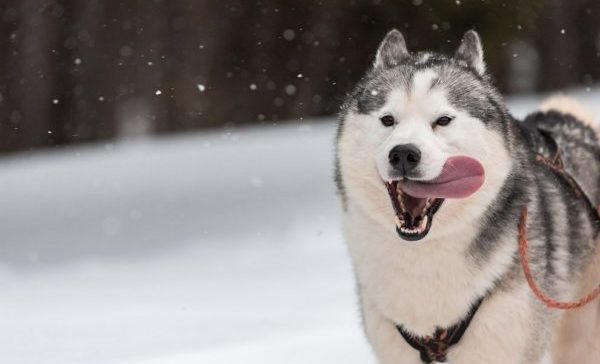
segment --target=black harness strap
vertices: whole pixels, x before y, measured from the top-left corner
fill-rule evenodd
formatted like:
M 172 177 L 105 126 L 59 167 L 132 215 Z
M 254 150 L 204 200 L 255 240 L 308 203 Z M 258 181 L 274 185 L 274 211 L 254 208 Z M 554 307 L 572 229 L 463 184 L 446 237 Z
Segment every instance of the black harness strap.
M 467 316 L 457 324 L 445 329 L 437 328 L 433 336 L 428 336 L 422 337 L 416 336 L 407 331 L 402 325 L 396 325 L 397 329 L 408 344 L 416 350 L 420 352 L 420 356 L 423 363 L 429 364 L 435 362 L 446 362 L 449 349 L 454 345 L 458 343 L 467 329 L 483 301 L 484 296 L 472 305 Z

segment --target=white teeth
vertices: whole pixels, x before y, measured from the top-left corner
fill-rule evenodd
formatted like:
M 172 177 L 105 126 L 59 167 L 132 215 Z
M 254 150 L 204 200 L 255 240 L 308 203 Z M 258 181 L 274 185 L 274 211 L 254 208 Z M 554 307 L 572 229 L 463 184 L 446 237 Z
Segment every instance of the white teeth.
M 403 219 L 402 221 L 398 216 L 395 217 L 396 225 L 399 227 L 401 227 L 404 223 Z
M 403 195 L 404 197 L 403 193 L 399 187 L 397 190 L 398 196 L 398 200 L 402 209 L 405 209 L 404 200 Z
M 403 233 L 410 234 L 420 234 L 424 232 L 427 226 L 427 223 L 429 218 L 430 217 L 427 216 L 423 217 L 418 227 L 414 229 L 412 229 L 401 227 L 401 223 L 405 223 L 396 217 L 396 223 L 399 225 L 397 225 Z
M 421 232 L 425 230 L 427 226 L 428 218 L 427 214 L 426 216 L 423 217 L 419 227 L 419 229 Z
M 415 234 L 419 232 L 417 229 L 413 229 L 401 228 L 401 230 L 403 233 L 410 234 Z
M 396 225 L 401 232 L 405 234 L 422 234 L 426 229 L 428 224 L 429 216 L 425 214 L 430 208 L 435 200 L 434 198 L 427 198 L 424 207 L 421 212 L 419 226 L 412 228 L 407 228 L 403 227 L 405 221 L 401 218 L 397 216 L 395 218 Z M 397 186 L 398 202 L 402 210 L 405 211 L 407 210 L 404 202 L 403 193 L 399 186 Z

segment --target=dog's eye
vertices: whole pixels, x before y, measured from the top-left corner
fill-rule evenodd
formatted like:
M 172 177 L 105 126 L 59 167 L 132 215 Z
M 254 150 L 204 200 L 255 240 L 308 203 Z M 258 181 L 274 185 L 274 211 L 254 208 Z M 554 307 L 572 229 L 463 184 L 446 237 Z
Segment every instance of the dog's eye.
M 454 119 L 448 116 L 441 116 L 443 117 L 439 117 L 435 122 L 435 125 L 433 126 L 446 126 Z
M 380 120 L 383 125 L 387 127 L 394 125 L 395 121 L 394 117 L 390 115 L 386 115 L 382 117 L 381 116 Z

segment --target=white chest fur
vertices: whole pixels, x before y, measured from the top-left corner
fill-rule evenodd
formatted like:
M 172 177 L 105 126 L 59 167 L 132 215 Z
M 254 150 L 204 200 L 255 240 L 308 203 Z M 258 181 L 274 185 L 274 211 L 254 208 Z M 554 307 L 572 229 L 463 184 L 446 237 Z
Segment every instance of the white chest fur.
M 448 327 L 463 319 L 473 303 L 490 289 L 497 277 L 504 273 L 511 262 L 511 251 L 514 247 L 508 242 L 498 247 L 498 252 L 491 261 L 480 268 L 467 253 L 468 244 L 476 233 L 474 228 L 461 229 L 460 234 L 436 240 L 431 239 L 425 242 L 407 242 L 400 239 L 392 230 L 388 231 L 358 211 L 345 213 L 344 220 L 345 230 L 350 252 L 356 269 L 362 295 L 369 299 L 383 315 L 395 323 L 404 325 L 410 331 L 419 335 L 432 334 L 437 326 Z

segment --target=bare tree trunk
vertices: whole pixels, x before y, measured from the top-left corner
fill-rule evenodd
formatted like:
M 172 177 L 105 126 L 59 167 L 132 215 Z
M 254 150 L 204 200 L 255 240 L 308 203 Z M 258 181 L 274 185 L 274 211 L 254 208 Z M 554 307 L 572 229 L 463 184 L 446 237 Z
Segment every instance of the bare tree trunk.
M 186 0 L 179 6 L 172 9 L 172 22 L 176 29 L 172 29 L 169 36 L 170 54 L 170 68 L 169 72 L 174 90 L 174 97 L 171 101 L 171 109 L 176 117 L 176 128 L 185 130 L 193 127 L 221 125 L 236 120 L 236 116 L 241 110 L 245 110 L 244 118 L 248 118 L 247 107 L 240 78 L 250 78 L 250 73 L 241 69 L 238 62 L 247 62 L 248 48 L 257 46 L 244 35 L 251 32 L 256 19 L 253 10 L 255 4 L 251 2 L 240 2 L 236 4 L 226 4 L 218 0 L 205 1 L 201 2 Z
M 580 55 L 575 39 L 577 30 L 575 15 L 575 1 L 565 1 L 554 0 L 547 1 L 543 12 L 539 20 L 537 43 L 540 56 L 541 73 L 540 85 L 543 90 L 562 88 L 575 83 L 577 80 L 577 61 Z
M 294 115 L 320 115 L 326 107 L 339 103 L 330 91 L 333 82 L 331 78 L 339 70 L 339 66 L 343 67 L 347 59 L 338 53 L 333 53 L 327 44 L 327 40 L 339 39 L 342 33 L 340 21 L 332 21 L 332 15 L 337 7 L 343 6 L 343 1 L 332 1 L 323 2 L 318 6 L 311 7 L 311 12 L 307 17 L 308 21 L 306 23 L 312 25 L 306 29 L 304 34 L 299 35 L 304 43 L 307 54 L 299 89 L 298 100 L 302 100 L 302 105 L 295 106 Z M 325 31 L 327 34 L 319 34 Z
M 17 72 L 20 66 L 18 61 L 20 54 L 19 47 L 20 43 L 17 38 L 19 11 L 18 0 L 6 1 L 0 5 L 0 12 L 3 16 L 4 21 L 0 23 L 0 36 L 2 40 L 0 44 L 0 117 L 3 122 L 0 122 L 0 152 L 8 151 L 17 149 L 20 143 L 21 133 L 19 122 L 22 118 L 19 102 L 19 93 L 17 87 L 19 78 Z
M 65 41 L 61 67 L 67 71 L 63 73 L 61 92 L 67 102 L 61 113 L 62 139 L 63 143 L 79 142 L 89 140 L 106 139 L 115 136 L 114 107 L 116 73 L 119 43 L 115 43 L 115 39 L 122 39 L 110 33 L 110 28 L 106 27 L 119 12 L 120 8 L 109 2 L 71 0 L 65 18 L 63 37 Z
M 5 7 L 4 15 L 8 11 L 14 15 L 16 27 L 5 26 L 3 30 L 8 41 L 4 50 L 4 87 L 1 106 L 3 120 L 8 120 L 6 124 L 2 125 L 2 130 L 10 136 L 1 138 L 0 150 L 5 151 L 20 148 L 29 148 L 47 145 L 52 142 L 52 122 L 49 116 L 53 107 L 53 96 L 49 87 L 52 81 L 53 68 L 51 66 L 51 60 L 59 28 L 59 21 L 52 7 L 47 7 L 43 1 L 17 1 L 8 3 Z
M 580 73 L 577 82 L 583 81 L 585 85 L 589 85 L 596 83 L 600 80 L 600 49 L 599 45 L 600 35 L 600 27 L 598 21 L 598 16 L 600 13 L 600 2 L 594 1 L 579 9 L 575 15 L 578 19 L 577 24 L 577 36 L 570 35 L 569 37 L 582 52 L 581 56 L 577 59 L 579 63 L 577 69 Z
M 138 87 L 138 95 L 148 107 L 148 117 L 152 124 L 153 131 L 157 133 L 165 132 L 175 129 L 171 121 L 177 118 L 172 109 L 170 100 L 174 97 L 171 80 L 168 76 L 168 66 L 170 54 L 169 35 L 171 31 L 169 14 L 172 3 L 167 1 L 159 2 L 142 1 L 138 8 L 141 18 L 142 31 L 138 34 L 136 44 L 136 51 L 138 59 L 138 64 L 136 74 L 136 83 Z

